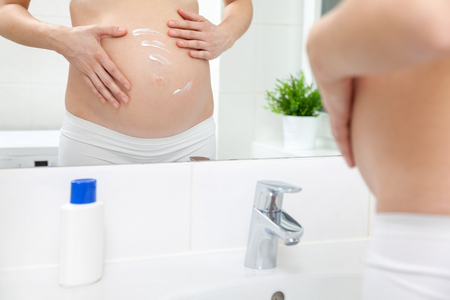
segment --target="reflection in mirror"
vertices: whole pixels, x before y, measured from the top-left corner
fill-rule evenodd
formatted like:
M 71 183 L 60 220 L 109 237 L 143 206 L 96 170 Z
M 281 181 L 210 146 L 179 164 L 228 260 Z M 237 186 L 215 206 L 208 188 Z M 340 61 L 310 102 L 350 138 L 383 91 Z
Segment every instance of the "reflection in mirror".
M 233 47 L 222 55 L 220 67 L 220 82 L 218 120 L 218 159 L 239 159 L 336 155 L 340 154 L 329 129 L 327 113 L 323 113 L 318 116 L 317 133 L 314 150 L 296 150 L 288 149 L 284 146 L 283 125 L 283 116 L 272 112 L 264 107 L 268 105 L 266 98 L 266 92 L 274 89 L 278 80 L 297 74 L 301 70 L 306 71 L 307 66 L 303 66 L 302 57 L 306 55 L 303 35 L 307 35 L 305 28 L 310 28 L 311 24 L 305 24 L 307 19 L 314 19 L 320 16 L 321 6 L 321 0 L 316 1 L 315 5 L 310 1 L 280 1 L 262 0 L 254 2 L 255 12 L 252 24 L 244 37 L 237 41 Z
M 317 136 L 314 150 L 290 150 L 285 148 L 283 140 L 282 116 L 274 113 L 267 109 L 266 91 L 275 89 L 276 79 L 285 78 L 302 70 L 302 55 L 304 55 L 303 30 L 304 14 L 312 14 L 316 15 L 316 11 L 305 10 L 305 1 L 291 0 L 276 1 L 270 0 L 253 0 L 254 12 L 251 26 L 241 39 L 218 59 L 210 61 L 212 93 L 214 100 L 214 117 L 216 125 L 217 147 L 216 159 L 243 159 L 308 156 L 326 156 L 339 154 L 329 129 L 327 115 L 323 113 L 319 115 Z M 68 75 L 68 63 L 62 56 L 50 51 L 22 46 L 0 37 L 0 134 L 0 168 L 51 166 L 58 165 L 57 157 L 59 141 L 59 133 L 65 114 L 64 100 Z M 48 4 L 50 0 L 34 1 L 30 5 L 30 13 L 35 17 L 47 23 L 71 26 L 69 11 L 69 0 L 59 1 L 57 6 Z M 221 1 L 199 0 L 200 13 L 215 24 L 221 23 Z M 314 10 L 321 9 L 322 4 L 318 0 Z M 188 82 L 177 87 L 181 90 Z M 193 82 L 192 89 L 196 88 Z
M 322 8 L 321 13 L 322 15 L 326 13 L 335 7 L 341 0 L 322 0 Z

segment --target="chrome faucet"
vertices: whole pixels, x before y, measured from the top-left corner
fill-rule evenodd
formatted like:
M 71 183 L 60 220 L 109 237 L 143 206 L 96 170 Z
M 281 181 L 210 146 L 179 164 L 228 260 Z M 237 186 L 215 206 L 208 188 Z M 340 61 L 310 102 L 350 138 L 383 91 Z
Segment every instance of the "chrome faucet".
M 278 248 L 278 237 L 282 240 L 286 246 L 295 245 L 299 242 L 304 230 L 295 220 L 286 213 L 281 210 L 284 193 L 296 193 L 301 191 L 301 188 L 283 182 L 275 181 L 258 181 L 256 190 L 246 254 L 245 267 L 256 269 L 270 269 L 276 267 L 277 254 Z

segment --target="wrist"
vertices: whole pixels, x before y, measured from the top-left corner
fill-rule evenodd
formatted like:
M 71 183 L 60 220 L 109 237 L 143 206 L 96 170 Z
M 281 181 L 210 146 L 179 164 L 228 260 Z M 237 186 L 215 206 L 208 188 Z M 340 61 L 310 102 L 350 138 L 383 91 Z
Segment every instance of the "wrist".
M 233 37 L 232 31 L 229 27 L 225 22 L 220 23 L 218 26 L 222 32 L 223 35 L 225 51 L 231 48 L 234 44 L 237 39 Z
M 69 49 L 70 49 L 66 43 L 67 37 L 70 32 L 73 29 L 71 28 L 59 25 L 53 25 L 49 30 L 48 36 L 49 36 L 50 49 L 64 56 L 68 55 Z

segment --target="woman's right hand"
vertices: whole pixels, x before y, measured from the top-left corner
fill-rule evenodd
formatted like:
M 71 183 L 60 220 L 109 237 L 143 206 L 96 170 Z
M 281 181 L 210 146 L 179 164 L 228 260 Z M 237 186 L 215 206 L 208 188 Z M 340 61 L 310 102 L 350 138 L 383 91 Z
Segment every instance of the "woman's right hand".
M 102 47 L 101 42 L 104 37 L 119 37 L 124 36 L 128 31 L 124 28 L 120 28 L 116 26 L 109 26 L 92 25 L 88 26 L 83 26 L 68 28 L 69 32 L 62 35 L 59 39 L 64 45 L 58 52 L 64 56 L 69 62 L 81 75 L 86 83 L 103 103 L 110 102 L 115 108 L 119 108 L 120 104 L 119 99 L 125 103 L 129 102 L 129 97 L 121 87 L 119 87 L 115 80 L 123 86 L 126 90 L 130 90 L 131 85 L 126 78 L 109 57 Z

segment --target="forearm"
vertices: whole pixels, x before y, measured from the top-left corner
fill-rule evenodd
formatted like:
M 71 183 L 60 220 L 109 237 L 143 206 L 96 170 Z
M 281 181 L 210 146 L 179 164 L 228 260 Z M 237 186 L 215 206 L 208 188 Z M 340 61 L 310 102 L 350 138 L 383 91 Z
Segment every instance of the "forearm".
M 60 53 L 63 49 L 64 45 L 59 38 L 67 28 L 63 26 L 50 24 L 40 21 L 31 16 L 30 14 L 24 6 L 17 4 L 0 4 L 0 35 L 14 42 L 27 46 L 52 50 L 56 51 Z
M 229 33 L 229 43 L 228 48 L 231 48 L 234 43 L 246 32 L 250 25 L 252 18 L 253 13 L 253 9 L 251 0 L 236 0 L 234 1 L 226 1 L 222 16 L 222 21 L 219 27 L 223 29 Z
M 309 58 L 316 77 L 323 81 L 333 81 L 341 78 L 388 72 L 399 68 L 406 67 L 440 58 L 450 54 L 450 21 L 447 16 L 450 11 L 450 3 L 446 0 L 347 0 L 339 7 L 319 21 L 312 29 L 307 45 Z

